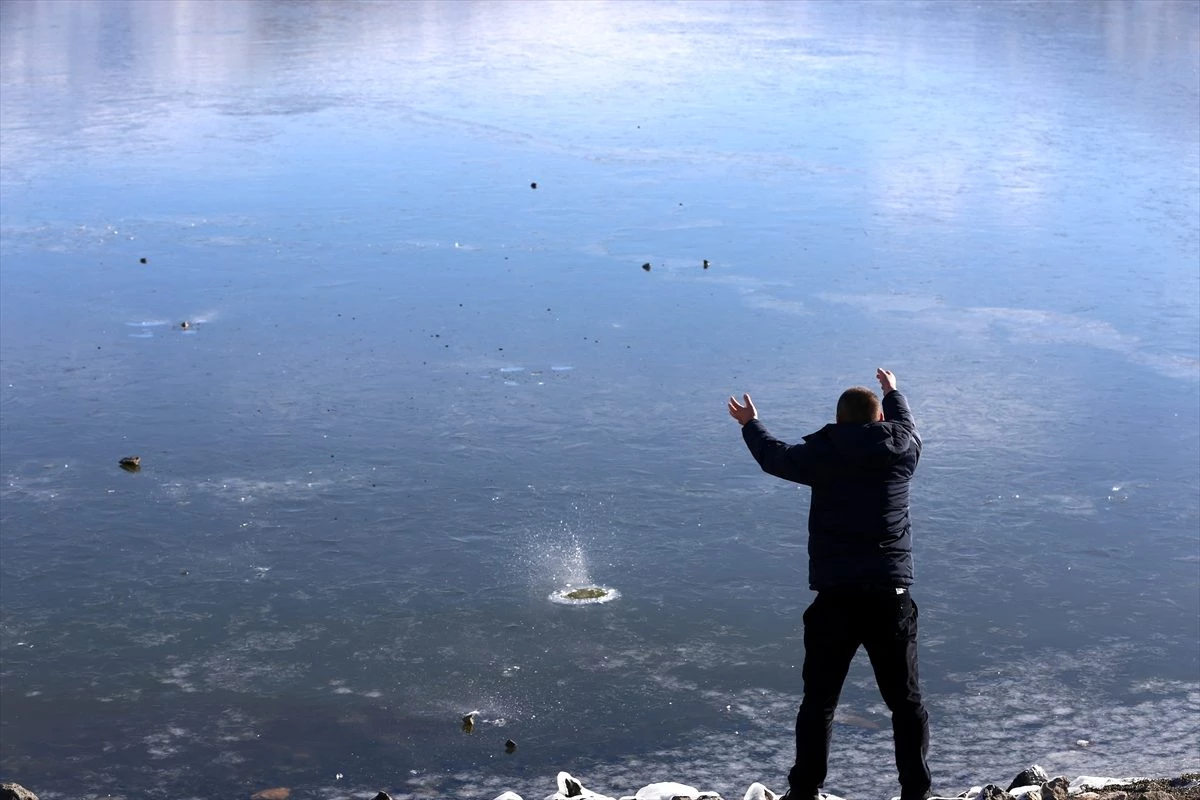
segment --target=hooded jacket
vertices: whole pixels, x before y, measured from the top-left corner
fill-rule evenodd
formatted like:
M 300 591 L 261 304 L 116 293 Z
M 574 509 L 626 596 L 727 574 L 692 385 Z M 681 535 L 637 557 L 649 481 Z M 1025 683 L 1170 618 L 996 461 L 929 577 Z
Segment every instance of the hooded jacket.
M 812 487 L 808 526 L 809 588 L 820 591 L 843 586 L 907 587 L 913 583 L 912 541 L 909 514 L 909 483 L 919 460 L 922 443 L 904 395 L 892 390 L 882 400 L 885 421 L 865 424 L 833 423 L 803 438 L 802 443 L 788 444 L 772 437 L 757 419 L 742 426 L 743 439 L 763 471 L 780 478 Z

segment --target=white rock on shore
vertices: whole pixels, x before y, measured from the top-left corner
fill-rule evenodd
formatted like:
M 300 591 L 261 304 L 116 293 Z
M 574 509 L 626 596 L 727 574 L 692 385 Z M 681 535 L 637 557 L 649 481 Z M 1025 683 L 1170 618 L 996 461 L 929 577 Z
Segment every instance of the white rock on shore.
M 661 782 L 645 785 L 633 795 L 623 795 L 619 798 L 601 794 L 588 789 L 577 779 L 565 771 L 558 773 L 556 780 L 558 791 L 546 796 L 545 800 L 723 800 L 717 792 L 702 791 L 685 784 L 674 782 Z M 778 800 L 779 795 L 757 782 L 750 785 L 742 800 Z M 524 800 L 521 796 L 511 791 L 505 791 L 492 800 Z M 826 795 L 827 800 L 842 800 L 831 795 Z
M 1112 778 L 1089 776 L 1080 776 L 1070 781 L 1064 777 L 1049 778 L 1040 767 L 1034 765 L 1017 775 L 1007 790 L 993 784 L 975 786 L 953 797 L 935 797 L 930 800 L 1061 800 L 1076 796 L 1099 797 L 1095 793 L 1110 787 L 1124 786 L 1148 780 L 1144 778 Z M 545 800 L 723 800 L 717 792 L 699 790 L 689 785 L 673 782 L 659 782 L 646 785 L 632 795 L 623 795 L 617 798 L 595 792 L 584 787 L 580 781 L 566 772 L 560 772 L 556 777 L 557 791 L 545 797 Z M 780 795 L 756 781 L 750 785 L 741 800 L 779 800 Z M 1200 779 L 1180 782 L 1178 788 L 1191 791 L 1200 790 Z M 511 791 L 505 791 L 492 800 L 524 800 L 521 796 Z M 831 794 L 821 794 L 822 800 L 844 800 Z M 1177 781 L 1172 781 L 1173 789 Z

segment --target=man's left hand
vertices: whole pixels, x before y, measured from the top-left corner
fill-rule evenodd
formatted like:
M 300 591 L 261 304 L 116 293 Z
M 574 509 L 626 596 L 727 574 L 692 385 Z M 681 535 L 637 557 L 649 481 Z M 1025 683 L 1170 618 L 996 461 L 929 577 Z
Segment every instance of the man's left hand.
M 757 412 L 749 394 L 743 394 L 745 405 L 739 404 L 737 400 L 731 396 L 727 406 L 730 416 L 743 426 L 751 420 L 757 419 Z

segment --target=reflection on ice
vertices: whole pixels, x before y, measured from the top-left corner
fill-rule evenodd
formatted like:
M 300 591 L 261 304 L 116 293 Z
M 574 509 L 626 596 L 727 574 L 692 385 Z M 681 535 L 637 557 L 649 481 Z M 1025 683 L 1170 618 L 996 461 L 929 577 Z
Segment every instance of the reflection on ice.
M 1122 332 L 1109 322 L 1089 318 L 1082 315 L 1039 309 L 984 307 L 955 307 L 945 304 L 941 298 L 906 294 L 895 295 L 819 293 L 818 297 L 827 302 L 855 306 L 870 313 L 887 314 L 901 313 L 910 314 L 913 323 L 945 330 L 956 335 L 986 340 L 997 332 L 1014 341 L 1085 346 L 1120 354 L 1133 363 L 1147 367 L 1167 377 L 1200 381 L 1200 361 L 1182 356 L 1150 352 L 1137 337 Z
M 236 477 L 228 477 L 218 480 L 200 481 L 190 486 L 178 483 L 166 485 L 176 496 L 184 496 L 193 491 L 206 494 L 210 494 L 242 502 L 265 497 L 298 497 L 315 494 L 332 486 L 334 482 L 327 479 L 317 480 L 294 479 L 288 478 L 271 480 Z

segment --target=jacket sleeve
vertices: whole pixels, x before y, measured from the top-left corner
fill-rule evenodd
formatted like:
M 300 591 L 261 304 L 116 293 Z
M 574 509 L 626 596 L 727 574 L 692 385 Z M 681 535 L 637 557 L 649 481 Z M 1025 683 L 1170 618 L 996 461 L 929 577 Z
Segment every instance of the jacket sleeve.
M 811 485 L 812 463 L 811 447 L 804 443 L 788 444 L 772 437 L 761 423 L 756 419 L 745 424 L 742 428 L 743 439 L 751 453 L 764 472 L 780 478 L 802 484 Z
M 921 443 L 921 439 L 916 427 L 915 420 L 911 412 L 906 399 L 898 390 L 893 390 L 883 397 L 882 404 L 885 420 L 896 423 L 907 429 L 919 447 Z

